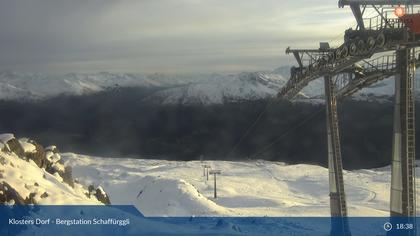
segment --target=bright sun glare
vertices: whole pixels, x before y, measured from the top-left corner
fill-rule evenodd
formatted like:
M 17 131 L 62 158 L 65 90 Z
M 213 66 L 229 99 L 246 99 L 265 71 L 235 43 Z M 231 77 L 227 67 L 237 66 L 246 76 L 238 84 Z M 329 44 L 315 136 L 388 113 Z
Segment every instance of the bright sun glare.
M 405 15 L 405 9 L 403 7 L 399 6 L 397 7 L 396 7 L 394 12 L 397 17 L 401 17 Z

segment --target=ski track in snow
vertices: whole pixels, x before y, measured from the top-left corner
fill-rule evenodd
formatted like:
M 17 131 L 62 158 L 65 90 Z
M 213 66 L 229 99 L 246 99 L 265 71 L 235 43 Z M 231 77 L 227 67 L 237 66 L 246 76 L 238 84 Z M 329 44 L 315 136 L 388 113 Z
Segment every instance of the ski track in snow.
M 92 184 L 104 186 L 113 204 L 123 204 L 134 205 L 146 216 L 262 216 L 329 216 L 328 170 L 323 167 L 305 164 L 289 165 L 280 162 L 258 161 L 233 162 L 227 161 L 192 161 L 188 162 L 159 160 L 102 158 L 67 153 L 62 155 L 65 162 L 73 167 L 73 176 L 84 184 Z M 368 170 L 344 171 L 345 186 L 349 216 L 388 216 L 390 179 L 390 167 Z M 204 163 L 210 164 L 213 169 L 219 169 L 223 172 L 218 178 L 218 199 L 213 199 L 213 177 L 209 176 L 208 182 L 204 177 L 202 167 Z

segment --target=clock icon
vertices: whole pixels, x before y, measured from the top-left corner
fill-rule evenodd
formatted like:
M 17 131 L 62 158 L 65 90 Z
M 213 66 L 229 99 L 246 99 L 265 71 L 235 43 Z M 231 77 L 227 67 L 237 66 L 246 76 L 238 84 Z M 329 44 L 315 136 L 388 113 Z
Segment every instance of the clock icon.
M 392 224 L 388 222 L 386 222 L 383 227 L 385 231 L 389 232 L 390 231 L 392 230 Z

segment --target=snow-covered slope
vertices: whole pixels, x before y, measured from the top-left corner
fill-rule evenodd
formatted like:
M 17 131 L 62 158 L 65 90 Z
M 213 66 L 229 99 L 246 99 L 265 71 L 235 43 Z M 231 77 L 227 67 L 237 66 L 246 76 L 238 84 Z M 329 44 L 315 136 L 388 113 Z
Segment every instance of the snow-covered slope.
M 62 164 L 61 157 L 56 148 L 53 146 L 45 149 L 35 142 L 25 138 L 17 140 L 12 134 L 2 134 L 0 137 L 0 204 L 33 204 L 56 205 L 70 204 L 85 205 L 95 205 L 102 204 L 100 197 L 108 198 L 105 192 L 98 193 L 92 192 L 94 189 L 88 190 L 80 184 L 73 181 L 71 174 L 71 169 Z M 97 191 L 103 189 L 99 187 Z
M 208 161 L 212 168 L 222 170 L 222 174 L 217 178 L 218 198 L 213 200 L 213 177 L 209 176 L 208 182 L 203 175 L 202 163 L 198 161 L 184 162 L 156 160 L 99 158 L 66 153 L 62 155 L 66 162 L 73 167 L 73 174 L 81 183 L 105 186 L 114 204 L 133 204 L 147 216 L 180 216 L 203 215 L 242 216 L 329 216 L 328 170 L 324 167 L 303 164 L 297 165 L 287 165 L 278 162 L 258 161 L 240 162 L 218 161 Z M 345 185 L 350 216 L 388 216 L 389 209 L 390 168 L 386 167 L 380 169 L 349 171 L 344 171 Z M 419 167 L 416 173 L 420 173 Z

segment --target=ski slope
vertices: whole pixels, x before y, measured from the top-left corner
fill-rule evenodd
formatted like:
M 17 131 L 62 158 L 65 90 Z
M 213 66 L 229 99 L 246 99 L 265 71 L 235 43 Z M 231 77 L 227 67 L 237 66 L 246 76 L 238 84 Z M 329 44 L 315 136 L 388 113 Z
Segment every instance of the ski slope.
M 125 204 L 134 205 L 146 216 L 292 216 L 329 216 L 328 170 L 323 167 L 305 164 L 289 165 L 277 162 L 259 161 L 240 162 L 218 161 L 192 161 L 188 162 L 156 160 L 100 158 L 67 153 L 62 155 L 65 163 L 73 167 L 73 176 L 86 185 L 91 183 L 103 186 L 113 204 Z M 380 169 L 349 171 L 344 171 L 345 187 L 347 196 L 349 216 L 389 216 L 390 167 L 385 167 Z M 209 181 L 204 177 L 202 167 L 204 163 L 211 165 L 215 169 L 219 169 L 223 171 L 218 180 L 218 198 L 213 200 L 213 177 L 209 175 Z

